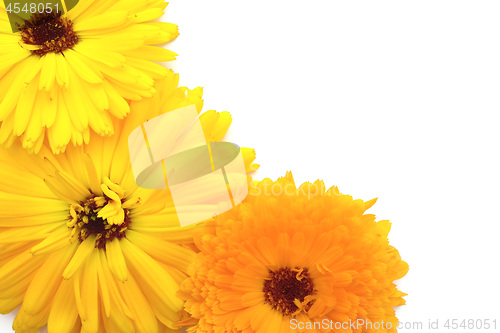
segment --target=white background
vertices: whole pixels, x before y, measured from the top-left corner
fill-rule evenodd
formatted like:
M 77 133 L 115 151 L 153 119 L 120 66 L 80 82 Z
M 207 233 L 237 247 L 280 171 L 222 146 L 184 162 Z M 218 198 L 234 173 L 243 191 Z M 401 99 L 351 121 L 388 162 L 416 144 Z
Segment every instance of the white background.
M 424 330 L 404 329 L 399 332 L 447 332 L 443 325 L 447 319 L 495 319 L 500 333 L 500 245 L 500 218 L 497 211 L 500 200 L 500 26 L 498 1 L 446 1 L 442 0 L 396 1 L 296 1 L 172 0 L 167 10 L 166 20 L 180 25 L 180 38 L 166 47 L 180 54 L 173 68 L 181 74 L 181 84 L 189 87 L 204 86 L 205 110 L 231 111 L 234 120 L 227 140 L 256 150 L 261 168 L 254 179 L 277 178 L 292 170 L 297 184 L 309 180 L 323 179 L 327 186 L 337 185 L 341 192 L 366 200 L 378 197 L 378 203 L 368 211 L 393 222 L 390 240 L 410 266 L 410 273 L 397 284 L 407 294 L 407 304 L 396 311 L 401 322 L 423 322 Z M 13 316 L 1 316 L 0 325 L 8 333 Z M 428 320 L 439 320 L 440 330 L 427 330 Z

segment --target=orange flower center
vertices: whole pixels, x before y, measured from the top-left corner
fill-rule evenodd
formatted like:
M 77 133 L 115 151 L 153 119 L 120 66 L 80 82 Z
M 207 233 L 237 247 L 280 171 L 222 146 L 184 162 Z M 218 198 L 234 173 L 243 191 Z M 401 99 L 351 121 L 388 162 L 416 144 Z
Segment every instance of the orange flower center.
M 269 270 L 269 276 L 265 279 L 264 284 L 265 303 L 270 304 L 272 308 L 278 310 L 285 316 L 292 315 L 297 312 L 307 296 L 313 295 L 315 291 L 314 288 L 313 283 L 309 274 L 307 268 L 296 268 L 292 269 L 285 267 L 275 271 Z M 308 303 L 304 306 L 303 310 L 307 311 L 314 301 Z
M 59 13 L 39 13 L 33 15 L 29 21 L 27 21 L 25 25 L 21 27 L 21 36 L 23 44 L 39 46 L 38 48 L 30 49 L 32 53 L 37 55 L 42 56 L 50 52 L 58 53 L 70 48 L 71 48 L 78 43 L 79 39 L 73 30 L 73 25 L 72 21 L 66 18 L 62 18 Z

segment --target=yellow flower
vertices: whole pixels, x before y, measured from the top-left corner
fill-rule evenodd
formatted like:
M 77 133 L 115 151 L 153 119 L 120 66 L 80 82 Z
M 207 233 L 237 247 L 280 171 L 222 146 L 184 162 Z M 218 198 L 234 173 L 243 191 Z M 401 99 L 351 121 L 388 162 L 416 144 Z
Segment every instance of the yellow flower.
M 136 186 L 131 170 L 127 143 L 128 133 L 145 121 L 163 112 L 195 103 L 199 112 L 202 106 L 201 89 L 177 88 L 178 77 L 170 72 L 168 80 L 158 82 L 156 94 L 144 106 L 142 102 L 132 103 L 130 116 L 123 121 L 113 120 L 116 134 L 108 139 L 91 133 L 91 144 L 77 147 L 69 146 L 65 154 L 53 155 L 44 144 L 37 156 L 20 149 L 18 141 L 11 149 L 0 149 L 0 275 L 0 313 L 9 313 L 22 303 L 13 326 L 17 332 L 36 332 L 39 327 L 48 324 L 48 332 L 79 332 L 83 328 L 83 332 L 169 332 L 179 318 L 178 312 L 182 309 L 183 301 L 176 296 L 180 282 L 186 278 L 187 267 L 195 257 L 190 245 L 194 226 L 180 227 L 169 192 L 165 190 L 147 190 Z M 232 120 L 227 112 L 208 111 L 200 119 L 208 137 L 223 138 Z M 248 170 L 252 169 L 253 150 L 245 149 L 243 153 Z
M 172 40 L 178 35 L 177 26 L 169 23 L 151 22 L 161 16 L 167 4 L 162 0 L 141 1 L 131 0 L 80 0 L 78 4 L 66 14 L 58 17 L 53 14 L 38 15 L 19 32 L 13 34 L 2 1 L 0 7 L 0 111 L 0 144 L 9 147 L 19 137 L 23 147 L 33 152 L 39 151 L 45 139 L 54 153 L 63 152 L 68 144 L 80 145 L 89 141 L 90 129 L 101 136 L 110 136 L 116 131 L 112 118 L 123 119 L 130 111 L 128 100 L 140 100 L 154 93 L 154 79 L 166 77 L 168 70 L 152 61 L 169 61 L 175 59 L 176 54 L 169 50 L 154 46 Z
M 351 332 L 339 326 L 350 321 L 362 320 L 367 323 L 388 322 L 396 328 L 397 321 L 393 307 L 404 304 L 403 293 L 397 290 L 393 282 L 407 274 L 408 265 L 402 261 L 397 250 L 388 243 L 389 221 L 375 222 L 375 216 L 363 213 L 376 201 L 353 200 L 351 196 L 340 194 L 335 187 L 325 191 L 323 182 L 305 183 L 297 189 L 289 172 L 276 182 L 266 179 L 256 185 L 245 201 L 234 209 L 216 217 L 214 226 L 209 233 L 195 239 L 195 243 L 201 252 L 188 271 L 191 277 L 183 282 L 179 295 L 186 300 L 185 309 L 193 316 L 179 323 L 187 325 L 196 323 L 189 332 L 296 332 L 300 327 L 308 332 Z M 360 327 L 352 332 L 371 332 Z M 376 332 L 395 331 L 382 329 Z

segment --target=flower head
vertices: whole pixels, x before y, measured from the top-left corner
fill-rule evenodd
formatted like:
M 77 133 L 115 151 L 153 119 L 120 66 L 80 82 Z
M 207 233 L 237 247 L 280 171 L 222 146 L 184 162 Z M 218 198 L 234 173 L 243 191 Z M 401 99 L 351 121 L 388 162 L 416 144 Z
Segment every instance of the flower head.
M 169 71 L 168 79 L 157 83 L 157 92 L 144 106 L 142 102 L 132 103 L 131 115 L 124 121 L 113 121 L 117 133 L 109 139 L 93 134 L 89 144 L 78 147 L 69 146 L 65 154 L 54 155 L 44 144 L 37 155 L 27 153 L 15 142 L 13 149 L 0 149 L 0 198 L 1 202 L 0 223 L 0 313 L 7 313 L 22 304 L 14 322 L 16 332 L 31 332 L 48 323 L 48 332 L 150 332 L 168 332 L 175 329 L 183 303 L 176 295 L 181 281 L 187 276 L 185 272 L 194 255 L 190 247 L 194 226 L 180 228 L 175 209 L 168 190 L 149 190 L 137 187 L 131 169 L 127 143 L 128 133 L 145 121 L 170 110 L 194 103 L 200 111 L 202 106 L 201 89 L 177 88 L 178 77 Z M 209 138 L 222 138 L 232 120 L 227 112 L 208 111 L 199 118 Z M 249 171 L 254 157 L 252 150 L 242 151 Z
M 402 261 L 397 250 L 389 245 L 387 237 L 391 224 L 387 221 L 375 222 L 375 216 L 364 213 L 376 200 L 364 202 L 339 193 L 335 187 L 325 191 L 323 182 L 305 183 L 297 189 L 289 172 L 286 177 L 273 182 L 267 178 L 256 185 L 246 200 L 234 209 L 216 217 L 210 232 L 195 238 L 195 243 L 199 249 L 196 261 L 189 268 L 190 277 L 181 284 L 180 296 L 186 300 L 185 310 L 193 317 L 183 320 L 184 324 L 195 324 L 189 331 L 194 332 L 292 332 L 291 319 L 309 332 L 343 331 L 335 328 L 320 330 L 317 323 L 326 319 L 328 323 L 347 323 L 362 320 L 368 323 L 389 322 L 396 328 L 397 321 L 393 307 L 404 304 L 403 293 L 397 290 L 393 282 L 407 274 L 408 265 Z M 366 332 L 369 330 L 359 329 L 352 332 Z
M 154 95 L 154 79 L 166 77 L 168 70 L 152 61 L 169 61 L 175 59 L 176 54 L 166 49 L 152 46 L 170 41 L 178 35 L 177 26 L 171 23 L 151 22 L 161 16 L 167 4 L 163 0 L 143 1 L 108 1 L 80 0 L 77 5 L 65 14 L 44 12 L 35 14 L 16 33 L 12 33 L 5 9 L 0 4 L 0 114 L 0 143 L 8 147 L 19 137 L 23 148 L 37 153 L 45 140 L 55 153 L 63 152 L 68 144 L 79 145 L 89 142 L 91 130 L 101 136 L 109 136 L 117 131 L 112 119 L 123 119 L 130 111 L 129 101 L 136 101 Z

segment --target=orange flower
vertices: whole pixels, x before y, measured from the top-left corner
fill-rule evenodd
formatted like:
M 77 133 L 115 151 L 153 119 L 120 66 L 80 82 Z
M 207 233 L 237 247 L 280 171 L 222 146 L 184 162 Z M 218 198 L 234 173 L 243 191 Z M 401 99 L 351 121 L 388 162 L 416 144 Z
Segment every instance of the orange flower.
M 326 191 L 323 182 L 306 183 L 298 188 L 294 185 L 293 176 L 289 173 L 275 182 L 266 179 L 254 186 L 248 198 L 236 208 L 216 217 L 210 232 L 196 238 L 196 245 L 199 249 L 196 262 L 190 266 L 189 277 L 182 283 L 180 296 L 186 300 L 185 309 L 193 317 L 180 324 L 195 324 L 189 332 L 296 332 L 302 328 L 309 332 L 368 332 L 369 325 L 385 325 L 378 332 L 394 332 L 397 322 L 393 307 L 406 303 L 401 296 L 407 295 L 397 290 L 393 282 L 407 274 L 408 267 L 394 247 L 390 246 L 387 238 L 390 228 L 389 221 L 375 221 L 375 215 L 363 214 L 376 200 L 365 202 L 339 193 L 335 186 Z M 345 328 L 349 322 L 358 322 L 358 326 Z

